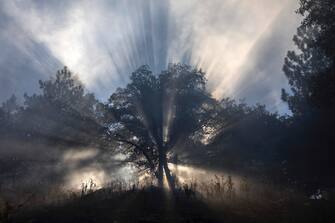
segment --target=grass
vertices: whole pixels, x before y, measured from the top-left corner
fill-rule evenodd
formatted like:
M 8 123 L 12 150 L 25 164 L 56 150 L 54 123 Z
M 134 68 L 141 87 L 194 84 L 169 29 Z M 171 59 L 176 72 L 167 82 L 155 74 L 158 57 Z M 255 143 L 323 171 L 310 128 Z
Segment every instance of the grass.
M 104 189 L 96 191 L 86 195 L 69 200 L 61 204 L 56 204 L 18 212 L 10 219 L 14 222 L 80 222 L 220 222 L 204 202 L 194 198 L 186 198 L 182 196 L 173 196 L 166 191 L 154 187 L 141 190 L 132 190 L 117 192 Z
M 144 185 L 137 182 L 114 181 L 99 190 L 92 180 L 82 184 L 82 191 L 61 191 L 50 193 L 47 199 L 32 198 L 29 202 L 21 207 L 13 207 L 8 203 L 1 206 L 2 222 L 22 222 L 40 223 L 48 222 L 52 223 L 69 222 L 187 222 L 276 222 L 287 223 L 291 222 L 335 222 L 335 200 L 332 194 L 318 200 L 313 200 L 306 196 L 291 189 L 279 188 L 274 185 L 262 185 L 252 184 L 245 179 L 236 184 L 231 177 L 215 176 L 212 180 L 205 182 L 190 181 L 181 183 L 177 182 L 177 188 L 173 193 L 165 189 L 159 189 L 150 182 Z

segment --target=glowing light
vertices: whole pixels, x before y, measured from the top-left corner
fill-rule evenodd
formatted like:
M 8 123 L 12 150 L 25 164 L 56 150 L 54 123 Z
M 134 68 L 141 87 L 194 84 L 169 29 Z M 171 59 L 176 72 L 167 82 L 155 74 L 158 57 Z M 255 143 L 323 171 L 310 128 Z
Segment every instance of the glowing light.
M 62 161 L 59 166 L 65 173 L 65 188 L 69 189 L 78 190 L 82 189 L 83 184 L 89 185 L 91 182 L 94 183 L 96 189 L 102 188 L 112 181 L 123 181 L 128 182 L 136 180 L 136 169 L 130 165 L 115 167 L 110 173 L 97 158 L 99 154 L 99 150 L 94 148 L 77 148 L 75 149 L 70 149 L 64 153 Z M 113 156 L 111 163 L 112 162 L 116 162 L 121 161 L 125 159 L 125 155 L 121 154 L 117 154 Z
M 87 159 L 93 158 L 94 157 L 98 154 L 98 150 L 94 149 L 88 149 L 80 150 L 80 151 L 73 149 L 75 150 L 70 150 L 65 152 L 63 156 L 63 161 L 67 163 L 71 163 L 82 160 Z
M 95 189 L 99 189 L 99 188 L 103 187 L 106 182 L 107 177 L 105 171 L 102 169 L 94 167 L 87 167 L 89 168 L 84 168 L 77 170 L 73 171 L 69 174 L 68 174 L 66 178 L 67 184 L 66 182 L 66 187 L 70 189 L 78 190 L 82 189 L 82 185 L 89 183 L 92 179 L 92 181 L 95 185 Z
M 208 186 L 215 183 L 218 180 L 221 184 L 227 182 L 229 176 L 231 177 L 232 181 L 233 184 L 235 188 L 239 188 L 242 181 L 242 177 L 233 173 L 223 171 L 211 170 L 203 168 L 198 168 L 193 166 L 181 165 L 177 165 L 170 163 L 169 162 L 169 167 L 173 173 L 177 176 L 178 181 L 182 184 L 189 184 L 195 183 L 199 185 L 204 185 L 204 187 Z M 200 192 L 204 192 L 200 190 L 205 189 L 203 188 L 198 191 Z
M 192 0 L 181 1 L 177 0 L 153 1 L 140 0 L 136 1 L 109 1 L 80 1 L 67 5 L 54 13 L 29 1 L 24 4 L 20 1 L 7 1 L 3 4 L 6 13 L 18 23 L 29 36 L 37 42 L 47 47 L 56 58 L 80 75 L 81 79 L 89 89 L 106 98 L 117 86 L 125 84 L 130 73 L 142 64 L 149 64 L 155 72 L 166 69 L 168 62 L 182 62 L 203 68 L 209 80 L 209 87 L 215 97 L 232 96 L 241 90 L 238 85 L 249 77 L 242 76 L 242 72 L 247 66 L 252 66 L 255 61 L 250 57 L 250 53 L 257 49 L 259 40 L 271 32 L 273 22 L 279 18 L 283 9 L 292 9 L 292 17 L 294 16 L 293 9 L 297 2 L 293 0 L 276 1 L 262 0 L 214 0 L 210 1 Z M 172 117 L 173 111 L 169 111 L 167 117 Z M 290 33 L 288 40 L 292 41 Z M 287 25 L 296 26 L 292 23 Z

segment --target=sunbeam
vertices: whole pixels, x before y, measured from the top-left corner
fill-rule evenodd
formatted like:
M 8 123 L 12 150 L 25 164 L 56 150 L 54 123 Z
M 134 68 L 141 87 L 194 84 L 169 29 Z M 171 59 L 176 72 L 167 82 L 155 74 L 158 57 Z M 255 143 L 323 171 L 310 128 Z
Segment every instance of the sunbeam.
M 203 2 L 198 0 L 189 0 L 181 2 L 176 0 L 158 1 L 106 1 L 100 0 L 95 2 L 83 1 L 68 3 L 64 2 L 51 14 L 47 4 L 42 6 L 33 0 L 24 2 L 18 1 L 3 2 L 4 13 L 7 17 L 15 22 L 23 34 L 39 44 L 45 46 L 53 57 L 76 72 L 89 90 L 94 91 L 99 97 L 106 98 L 116 87 L 125 85 L 131 72 L 143 64 L 148 64 L 156 74 L 166 68 L 169 63 L 183 62 L 201 68 L 207 73 L 209 89 L 216 98 L 220 98 L 224 96 L 250 98 L 250 93 L 241 90 L 240 85 L 246 88 L 251 84 L 261 85 L 261 83 L 253 83 L 248 80 L 262 77 L 262 73 L 246 74 L 242 71 L 266 58 L 256 58 L 250 60 L 251 52 L 264 48 L 271 47 L 257 44 L 260 39 L 265 38 L 269 32 L 284 32 L 273 25 L 274 21 L 281 21 L 288 17 L 296 20 L 293 13 L 296 3 L 292 0 L 279 1 L 256 0 L 249 1 L 233 0 Z M 274 58 L 280 65 L 285 52 L 290 46 L 290 40 L 298 21 L 284 26 L 286 35 L 281 37 L 282 51 L 278 57 Z M 268 92 L 268 97 L 261 95 L 255 96 L 262 99 L 265 104 L 273 103 L 273 92 Z M 280 82 L 284 88 L 286 84 L 280 76 L 280 67 L 272 79 L 274 83 Z M 25 51 L 29 51 L 28 45 L 23 43 L 19 48 Z M 42 55 L 35 55 L 37 61 L 43 61 Z M 269 105 L 276 107 L 278 103 Z
M 49 222 L 181 222 L 332 222 L 335 217 L 335 152 L 334 148 L 335 104 L 335 0 L 75 0 L 0 0 L 0 222 Z

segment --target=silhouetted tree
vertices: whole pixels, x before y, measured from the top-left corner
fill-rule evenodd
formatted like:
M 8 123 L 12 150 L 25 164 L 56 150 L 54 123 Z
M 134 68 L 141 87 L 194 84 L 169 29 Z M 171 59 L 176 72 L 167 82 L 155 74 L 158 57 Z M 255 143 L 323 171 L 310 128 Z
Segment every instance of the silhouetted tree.
M 315 45 L 315 40 L 319 34 L 317 27 L 310 27 L 302 26 L 298 28 L 297 33 L 294 37 L 293 40 L 299 50 L 299 54 L 295 51 L 289 51 L 285 60 L 283 70 L 289 81 L 291 93 L 289 93 L 283 89 L 282 92 L 282 99 L 288 103 L 290 109 L 295 116 L 300 116 L 309 112 L 313 107 L 317 91 L 315 84 L 316 79 L 324 72 L 326 72 L 330 65 L 330 61 L 328 57 L 326 57 L 323 50 Z
M 302 179 L 315 187 L 324 184 L 335 184 L 332 178 L 332 174 L 335 168 L 334 161 L 334 149 L 335 141 L 333 136 L 335 120 L 333 115 L 335 110 L 335 49 L 334 45 L 335 37 L 335 2 L 328 0 L 300 0 L 300 7 L 297 12 L 305 17 L 294 39 L 294 41 L 299 51 L 289 51 L 285 60 L 284 71 L 289 81 L 291 92 L 287 92 L 283 90 L 282 99 L 287 102 L 294 116 L 288 122 L 291 127 L 287 139 L 287 143 L 285 147 L 290 172 L 296 177 Z
M 300 7 L 297 11 L 305 17 L 301 25 L 298 29 L 298 34 L 294 37 L 294 41 L 301 53 L 289 52 L 285 60 L 284 71 L 289 80 L 293 96 L 283 92 L 283 99 L 288 102 L 292 112 L 296 115 L 305 112 L 307 113 L 316 110 L 332 109 L 335 104 L 335 49 L 334 44 L 335 36 L 335 2 L 330 0 L 300 0 Z M 300 104 L 306 104 L 310 107 L 303 106 Z
M 86 93 L 81 83 L 72 74 L 66 67 L 64 69 L 57 72 L 56 77 L 49 80 L 39 82 L 42 93 L 30 96 L 24 95 L 24 108 L 19 115 L 19 124 L 20 130 L 26 135 L 53 139 L 59 142 L 69 142 L 79 144 L 92 143 L 94 138 L 98 136 L 100 126 L 98 118 L 100 103 L 95 99 L 94 94 Z
M 173 185 L 171 175 L 168 165 L 168 155 L 175 147 L 178 141 L 186 140 L 197 130 L 203 125 L 205 116 L 206 109 L 212 100 L 207 92 L 205 87 L 206 81 L 203 72 L 186 65 L 176 64 L 170 64 L 167 70 L 156 76 L 150 71 L 148 66 L 143 66 L 138 69 L 131 75 L 129 84 L 124 88 L 120 88 L 111 96 L 107 105 L 108 111 L 106 115 L 110 120 L 106 128 L 107 136 L 112 140 L 118 142 L 119 147 L 129 156 L 129 160 L 135 163 L 144 170 L 148 170 L 156 176 L 160 185 L 162 187 L 164 171 L 171 188 Z
M 17 115 L 21 108 L 20 107 L 17 102 L 17 99 L 15 95 L 12 95 L 9 99 L 2 103 L 2 105 L 0 108 L 0 132 L 2 137 L 8 136 L 8 134 L 12 134 L 15 126 L 16 122 Z
M 302 26 L 307 27 L 316 27 L 318 31 L 319 35 L 314 40 L 316 46 L 322 48 L 325 52 L 328 58 L 330 58 L 334 67 L 335 65 L 335 48 L 334 44 L 335 34 L 335 2 L 332 0 L 300 0 L 300 7 L 297 12 L 305 17 L 302 23 Z
M 267 173 L 272 174 L 272 170 L 277 168 L 280 157 L 277 155 L 280 151 L 284 133 L 286 129 L 284 117 L 277 116 L 278 114 L 267 111 L 264 105 L 260 105 L 250 106 L 242 101 L 238 102 L 228 98 L 224 98 L 220 102 L 216 103 L 214 107 L 210 112 L 211 117 L 206 123 L 205 128 L 203 133 L 198 136 L 203 145 L 186 146 L 184 152 L 181 157 L 189 159 L 189 162 L 193 162 L 202 165 L 210 166 L 214 168 L 222 168 L 252 174 Z M 190 152 L 189 146 L 192 148 Z

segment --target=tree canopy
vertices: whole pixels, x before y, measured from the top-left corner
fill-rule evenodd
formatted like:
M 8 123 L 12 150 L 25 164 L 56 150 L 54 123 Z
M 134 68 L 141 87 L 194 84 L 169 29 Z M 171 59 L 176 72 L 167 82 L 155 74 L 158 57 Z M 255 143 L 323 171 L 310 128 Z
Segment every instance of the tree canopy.
M 162 72 L 156 76 L 150 71 L 148 66 L 143 66 L 138 69 L 131 75 L 129 84 L 124 88 L 119 88 L 111 96 L 107 105 L 107 111 L 106 115 L 110 118 L 106 127 L 108 137 L 118 142 L 122 151 L 129 155 L 129 159 L 145 170 L 150 170 L 157 178 L 161 185 L 164 172 L 172 186 L 171 176 L 167 161 L 167 155 L 174 149 L 177 142 L 181 140 L 186 140 L 200 128 L 202 127 L 204 120 L 204 113 L 209 104 L 212 100 L 206 89 L 206 80 L 203 72 L 186 65 L 178 64 L 170 64 L 167 70 Z
M 289 51 L 286 58 L 283 70 L 288 79 L 291 88 L 291 92 L 287 92 L 283 89 L 282 99 L 287 102 L 292 112 L 294 117 L 288 122 L 291 126 L 284 149 L 290 168 L 290 173 L 295 176 L 302 178 L 311 185 L 329 184 L 335 184 L 335 182 L 330 180 L 334 167 L 334 153 L 333 146 L 335 142 L 333 136 L 335 120 L 333 114 L 335 110 L 335 56 L 334 45 L 335 37 L 334 33 L 335 21 L 335 2 L 326 0 L 300 0 L 300 7 L 298 11 L 304 18 L 293 40 L 299 51 Z M 307 170 L 303 173 L 301 169 Z
M 101 106 L 92 93 L 86 93 L 83 86 L 78 79 L 77 80 L 66 67 L 62 70 L 58 71 L 55 77 L 49 80 L 39 82 L 41 94 L 34 94 L 30 96 L 24 94 L 24 105 L 21 111 L 18 115 L 17 122 L 17 126 L 19 131 L 26 136 L 35 137 L 44 136 L 48 138 L 53 139 L 57 142 L 62 142 L 78 144 L 84 144 L 91 143 L 93 138 L 97 136 L 98 130 L 100 127 L 98 117 L 98 111 Z

